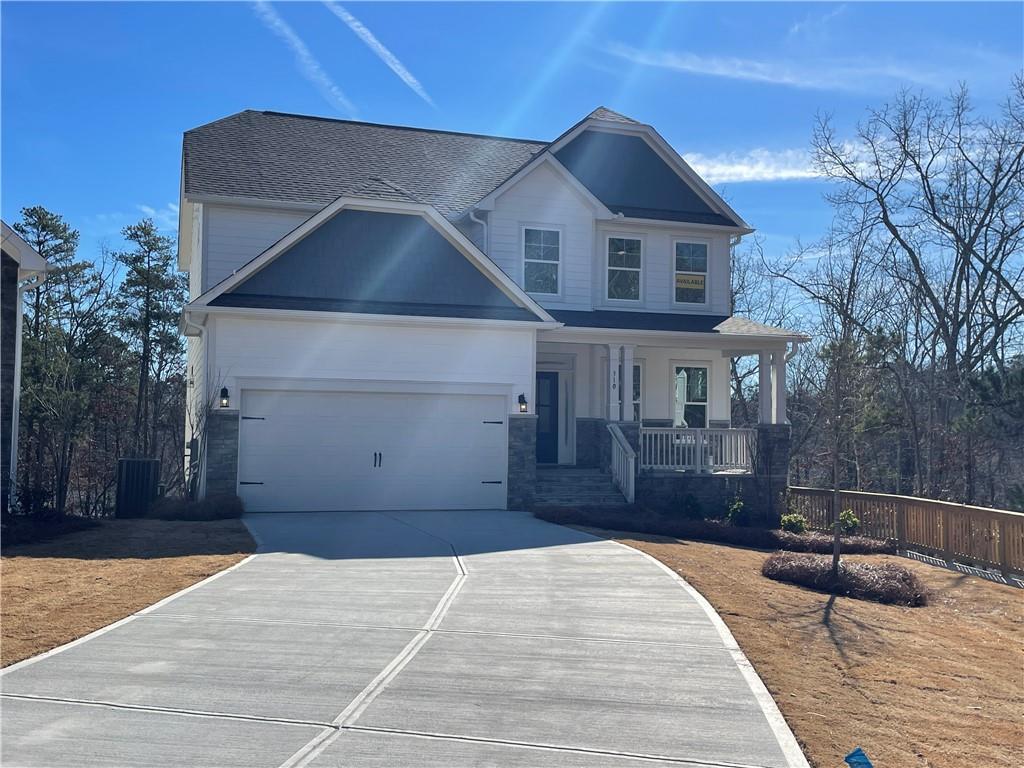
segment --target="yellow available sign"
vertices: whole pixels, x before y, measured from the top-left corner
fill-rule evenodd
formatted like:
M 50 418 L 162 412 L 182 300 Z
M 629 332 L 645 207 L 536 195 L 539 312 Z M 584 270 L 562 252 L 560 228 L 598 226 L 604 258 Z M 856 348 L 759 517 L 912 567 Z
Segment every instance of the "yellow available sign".
M 703 290 L 705 286 L 705 275 L 680 274 L 676 274 L 676 287 L 684 289 Z

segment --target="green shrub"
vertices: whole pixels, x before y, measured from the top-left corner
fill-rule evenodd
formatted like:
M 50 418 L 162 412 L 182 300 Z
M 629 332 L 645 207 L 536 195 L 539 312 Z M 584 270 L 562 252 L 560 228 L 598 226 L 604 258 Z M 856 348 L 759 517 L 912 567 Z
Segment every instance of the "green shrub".
M 199 501 L 193 501 L 183 497 L 163 497 L 154 502 L 147 516 L 151 518 L 167 520 L 204 521 L 238 518 L 245 512 L 241 499 L 233 494 L 211 495 Z
M 780 528 L 784 531 L 797 534 L 801 534 L 805 532 L 807 528 L 807 520 L 802 514 L 796 513 L 790 513 L 782 516 L 780 522 Z
M 818 590 L 876 602 L 916 607 L 926 605 L 928 601 L 928 594 L 924 585 L 913 572 L 903 566 L 892 563 L 870 563 L 841 561 L 838 583 L 833 583 L 831 558 L 814 555 L 781 552 L 768 557 L 763 565 L 762 573 L 765 577 Z
M 751 513 L 740 497 L 736 497 L 730 504 L 724 517 L 729 524 L 739 527 L 748 527 L 751 523 Z
M 855 533 L 860 526 L 860 522 L 852 510 L 847 509 L 840 512 L 839 520 L 842 532 L 849 535 Z
M 533 509 L 534 516 L 549 522 L 565 525 L 579 525 L 618 531 L 660 535 L 684 539 L 709 541 L 767 550 L 782 550 L 828 554 L 832 551 L 833 537 L 831 533 L 808 531 L 800 534 L 754 526 L 738 527 L 716 520 L 694 520 L 658 513 L 639 505 L 628 507 L 570 506 L 540 506 Z M 842 536 L 842 550 L 844 554 L 890 554 L 895 552 L 894 542 L 858 536 Z

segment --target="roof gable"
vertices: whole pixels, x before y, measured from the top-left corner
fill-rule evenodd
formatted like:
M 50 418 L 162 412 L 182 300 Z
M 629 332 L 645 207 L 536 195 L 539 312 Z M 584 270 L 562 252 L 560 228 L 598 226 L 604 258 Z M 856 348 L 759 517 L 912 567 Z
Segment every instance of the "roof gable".
M 185 312 L 202 312 L 217 307 L 239 307 L 527 321 L 551 323 L 554 319 L 447 220 L 429 206 L 418 202 L 342 197 L 318 212 L 187 306 Z
M 636 218 L 665 219 L 686 222 L 736 227 L 739 223 L 715 209 L 666 162 L 641 135 L 586 129 L 556 150 L 554 155 L 594 196 L 613 212 Z
M 216 306 L 262 306 L 272 308 L 304 308 L 325 311 L 378 311 L 382 307 L 392 308 L 390 314 L 405 314 L 404 305 L 419 305 L 415 314 L 533 320 L 537 319 L 529 311 L 517 305 L 423 218 L 417 215 L 360 210 L 343 210 L 275 258 L 271 263 L 212 302 Z

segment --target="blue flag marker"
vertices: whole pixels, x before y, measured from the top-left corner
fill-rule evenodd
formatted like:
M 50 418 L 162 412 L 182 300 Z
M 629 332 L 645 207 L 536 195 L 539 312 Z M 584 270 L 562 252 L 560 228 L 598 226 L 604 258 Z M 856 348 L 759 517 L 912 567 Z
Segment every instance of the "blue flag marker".
M 874 766 L 861 748 L 857 747 L 843 759 L 850 768 L 874 768 Z

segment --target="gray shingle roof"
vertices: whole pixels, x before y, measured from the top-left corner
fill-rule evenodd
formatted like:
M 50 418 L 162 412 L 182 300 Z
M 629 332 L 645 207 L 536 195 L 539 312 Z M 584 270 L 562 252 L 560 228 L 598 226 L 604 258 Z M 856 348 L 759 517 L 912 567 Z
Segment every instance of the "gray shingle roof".
M 602 106 L 600 106 L 587 116 L 590 118 L 608 121 L 635 124 L 639 124 L 638 121 Z
M 380 194 L 396 194 L 394 189 L 373 180 L 381 177 L 412 196 L 430 204 L 447 217 L 455 218 L 483 197 L 548 144 L 542 142 L 247 110 L 184 133 L 184 194 L 240 197 L 325 204 L 343 195 L 375 187 Z

